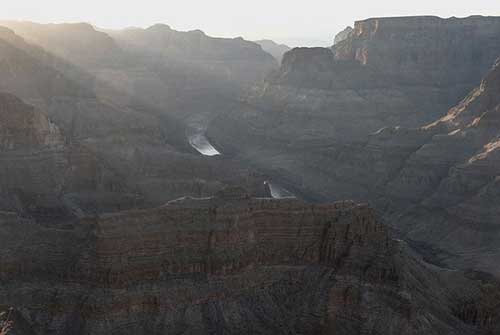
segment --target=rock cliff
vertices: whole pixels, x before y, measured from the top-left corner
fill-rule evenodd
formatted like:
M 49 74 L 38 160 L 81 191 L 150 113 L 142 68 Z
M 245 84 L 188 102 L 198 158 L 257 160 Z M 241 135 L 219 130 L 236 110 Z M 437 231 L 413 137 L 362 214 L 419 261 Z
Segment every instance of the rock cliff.
M 488 300 L 478 292 L 490 288 L 490 293 L 496 293 L 496 287 L 477 279 L 435 268 L 416 258 L 404 244 L 393 239 L 368 207 L 348 202 L 326 205 L 307 205 L 296 200 L 251 199 L 238 192 L 226 192 L 215 198 L 178 200 L 156 209 L 124 212 L 87 218 L 78 224 L 57 228 L 35 224 L 12 213 L 0 213 L 0 236 L 6 243 L 1 251 L 0 298 L 6 306 L 12 305 L 38 334 L 106 334 L 117 332 L 124 334 L 168 333 L 191 334 L 209 333 L 296 334 L 324 333 L 353 334 L 384 332 L 388 334 L 475 334 L 479 331 L 496 331 L 496 295 L 490 294 Z
M 10 150 L 14 150 L 25 147 L 44 147 L 61 145 L 63 142 L 59 129 L 44 115 L 40 112 L 37 112 L 34 107 L 25 104 L 15 96 L 3 93 L 0 93 L 0 118 L 2 122 L 0 125 L 0 151 Z
M 334 45 L 336 45 L 345 40 L 349 39 L 354 30 L 351 26 L 347 27 L 342 31 L 337 34 L 336 35 L 334 39 Z
M 363 139 L 369 134 L 388 126 L 418 127 L 432 122 L 444 114 L 478 84 L 500 53 L 500 19 L 496 17 L 472 17 L 461 19 L 442 19 L 434 17 L 411 17 L 407 18 L 381 18 L 357 22 L 349 37 L 331 48 L 298 48 L 288 52 L 284 57 L 280 70 L 270 75 L 265 83 L 250 91 L 242 102 L 244 106 L 220 116 L 213 124 L 213 138 L 217 138 L 221 145 L 226 143 L 246 150 L 253 146 L 262 146 L 269 142 L 291 145 L 349 145 Z M 234 143 L 224 136 L 224 129 L 235 129 L 242 134 L 241 141 Z

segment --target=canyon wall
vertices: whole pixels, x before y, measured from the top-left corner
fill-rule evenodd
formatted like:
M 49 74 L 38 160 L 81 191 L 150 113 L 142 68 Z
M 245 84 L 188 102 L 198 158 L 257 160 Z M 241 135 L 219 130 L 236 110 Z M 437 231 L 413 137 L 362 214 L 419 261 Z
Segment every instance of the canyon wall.
M 280 70 L 270 75 L 265 83 L 251 90 L 242 101 L 242 106 L 220 116 L 212 125 L 212 137 L 228 147 L 243 151 L 269 143 L 297 147 L 309 146 L 350 145 L 364 139 L 367 135 L 387 126 L 417 127 L 432 122 L 446 113 L 448 109 L 455 105 L 477 85 L 500 54 L 500 19 L 496 17 L 472 17 L 461 19 L 444 19 L 433 17 L 410 17 L 406 18 L 380 18 L 357 22 L 349 37 L 331 48 L 297 48 L 285 54 Z M 235 143 L 233 133 L 224 134 L 231 131 L 241 134 Z
M 348 202 L 326 205 L 308 205 L 295 200 L 252 199 L 237 190 L 204 199 L 181 199 L 155 209 L 130 211 L 87 218 L 77 224 L 58 227 L 40 225 L 10 213 L 1 213 L 0 236 L 6 242 L 0 254 L 0 296 L 2 303 L 15 309 L 37 334 L 106 334 L 117 332 L 124 334 L 178 333 L 183 334 L 215 333 L 290 334 L 330 333 L 347 334 L 383 332 L 390 334 L 475 334 L 481 329 L 494 331 L 496 310 L 490 310 L 481 292 L 483 285 L 479 280 L 435 268 L 416 258 L 404 243 L 394 240 L 368 207 Z M 480 310 L 474 321 L 467 316 Z

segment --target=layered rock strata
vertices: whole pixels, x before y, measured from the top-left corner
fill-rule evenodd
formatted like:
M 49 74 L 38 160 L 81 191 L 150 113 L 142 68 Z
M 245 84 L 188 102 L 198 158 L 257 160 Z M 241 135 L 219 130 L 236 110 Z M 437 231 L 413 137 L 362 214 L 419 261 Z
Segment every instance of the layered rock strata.
M 0 235 L 5 244 L 0 254 L 0 300 L 7 306 L 13 305 L 37 334 L 106 334 L 117 332 L 124 334 L 168 333 L 191 334 L 225 333 L 282 334 L 338 333 L 343 334 L 384 332 L 390 334 L 475 334 L 480 330 L 495 331 L 497 310 L 480 293 L 484 286 L 478 278 L 472 279 L 427 265 L 414 256 L 404 244 L 393 239 L 368 207 L 347 202 L 330 205 L 307 205 L 295 200 L 252 199 L 237 190 L 224 193 L 215 198 L 177 200 L 157 209 L 125 212 L 90 218 L 64 229 L 39 225 L 10 213 L 1 213 Z

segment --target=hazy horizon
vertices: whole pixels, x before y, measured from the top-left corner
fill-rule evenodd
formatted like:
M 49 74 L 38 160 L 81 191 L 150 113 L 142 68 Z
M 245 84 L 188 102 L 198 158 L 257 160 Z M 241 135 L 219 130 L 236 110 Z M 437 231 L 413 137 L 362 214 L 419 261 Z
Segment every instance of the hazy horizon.
M 331 45 L 336 33 L 350 25 L 355 21 L 371 17 L 423 15 L 434 15 L 442 17 L 463 17 L 473 15 L 500 15 L 500 2 L 492 0 L 478 0 L 472 3 L 459 3 L 449 0 L 439 1 L 423 0 L 413 4 L 403 3 L 393 0 L 382 0 L 375 3 L 366 1 L 336 5 L 330 1 L 322 0 L 308 1 L 306 10 L 304 5 L 294 4 L 280 0 L 272 2 L 256 0 L 246 6 L 240 1 L 220 0 L 216 2 L 188 1 L 166 1 L 144 0 L 139 3 L 125 3 L 115 0 L 110 0 L 106 2 L 91 0 L 85 2 L 71 3 L 61 0 L 47 0 L 42 7 L 33 0 L 19 0 L 4 4 L 4 14 L 0 19 L 13 20 L 24 20 L 42 23 L 62 23 L 87 22 L 104 29 L 121 29 L 129 27 L 147 27 L 157 23 L 164 23 L 177 30 L 187 30 L 200 29 L 209 35 L 223 37 L 242 37 L 249 40 L 269 39 L 292 46 Z

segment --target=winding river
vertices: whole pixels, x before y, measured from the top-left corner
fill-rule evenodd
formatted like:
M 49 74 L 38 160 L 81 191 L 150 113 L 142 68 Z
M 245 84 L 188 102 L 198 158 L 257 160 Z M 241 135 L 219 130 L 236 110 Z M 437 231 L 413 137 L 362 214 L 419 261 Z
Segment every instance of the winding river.
M 206 136 L 202 128 L 196 128 L 195 132 L 192 135 L 188 136 L 190 146 L 204 156 L 215 156 L 222 155 L 209 141 Z M 293 198 L 297 198 L 294 194 L 277 184 L 270 181 L 266 181 L 265 183 L 269 188 L 270 193 L 273 198 L 278 199 Z
M 297 198 L 294 194 L 277 184 L 272 182 L 266 181 L 265 183 L 268 185 L 272 198 L 278 199 L 293 198 Z
M 222 154 L 209 142 L 204 133 L 200 131 L 190 136 L 189 137 L 189 142 L 191 146 L 201 154 L 205 156 L 217 156 Z

